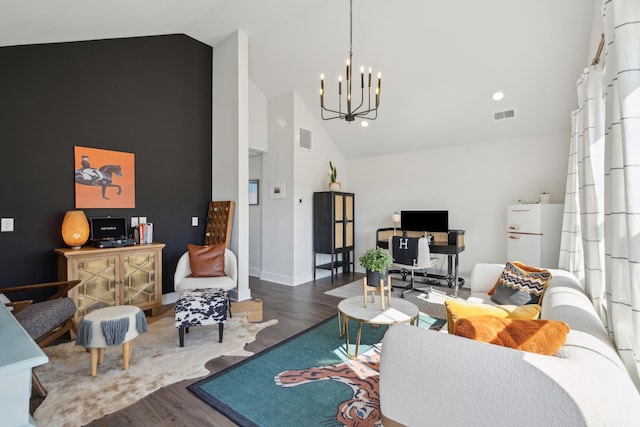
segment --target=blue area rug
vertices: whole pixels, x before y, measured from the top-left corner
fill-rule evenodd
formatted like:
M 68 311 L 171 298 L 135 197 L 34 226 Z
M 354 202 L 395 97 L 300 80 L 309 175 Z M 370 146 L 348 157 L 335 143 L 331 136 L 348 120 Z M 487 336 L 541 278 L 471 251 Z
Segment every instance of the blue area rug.
M 359 359 L 354 361 L 347 357 L 344 338 L 339 337 L 338 322 L 335 316 L 299 334 L 192 385 L 187 388 L 201 399 L 236 423 L 242 426 L 347 426 L 380 425 L 378 381 L 379 342 L 386 331 L 386 326 L 374 328 L 367 324 L 363 326 Z M 438 329 L 445 321 L 420 314 L 420 326 Z M 357 322 L 350 322 L 350 338 L 355 339 Z M 356 346 L 350 344 L 352 354 Z

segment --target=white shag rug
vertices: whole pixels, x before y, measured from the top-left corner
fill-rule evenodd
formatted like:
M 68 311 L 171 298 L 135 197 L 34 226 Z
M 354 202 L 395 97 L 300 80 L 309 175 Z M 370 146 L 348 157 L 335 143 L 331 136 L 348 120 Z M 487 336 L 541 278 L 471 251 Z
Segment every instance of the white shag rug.
M 244 315 L 236 314 L 224 324 L 223 343 L 218 343 L 218 325 L 191 327 L 185 338 L 185 347 L 179 348 L 178 333 L 172 316 L 166 316 L 149 324 L 149 331 L 135 338 L 132 343 L 132 357 L 128 371 L 123 371 L 122 345 L 105 348 L 104 363 L 98 366 L 97 378 L 90 377 L 90 355 L 83 347 L 75 346 L 74 341 L 44 348 L 50 362 L 35 369 L 40 380 L 48 391 L 48 395 L 34 413 L 34 419 L 37 425 L 50 427 L 65 426 L 78 427 L 128 406 L 160 388 L 182 380 L 205 376 L 211 372 L 204 367 L 207 361 L 223 355 L 248 356 L 254 354 L 243 349 L 245 345 L 254 341 L 258 331 L 277 323 L 276 319 L 261 323 L 249 323 Z

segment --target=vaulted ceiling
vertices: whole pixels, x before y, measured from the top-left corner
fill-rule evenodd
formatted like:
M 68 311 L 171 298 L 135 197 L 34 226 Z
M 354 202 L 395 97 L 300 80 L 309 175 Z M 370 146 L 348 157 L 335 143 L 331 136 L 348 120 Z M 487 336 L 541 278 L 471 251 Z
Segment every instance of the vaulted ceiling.
M 324 128 L 348 158 L 447 146 L 471 144 L 558 132 L 569 131 L 569 115 L 576 105 L 575 82 L 596 46 L 591 46 L 591 24 L 597 0 L 439 0 L 353 0 L 353 44 L 354 66 L 364 65 L 382 73 L 382 96 L 378 118 L 366 128 L 339 120 L 323 121 Z M 248 35 L 250 77 L 268 98 L 294 89 L 312 111 L 319 111 L 319 75 L 326 74 L 326 104 L 337 105 L 337 75 L 342 74 L 349 49 L 349 0 L 343 0 L 39 0 L 0 0 L 0 46 L 182 33 L 214 46 L 235 31 L 242 30 Z M 515 119 L 495 121 L 493 112 L 515 110 Z M 499 89 L 506 95 L 502 101 L 493 101 L 490 96 Z

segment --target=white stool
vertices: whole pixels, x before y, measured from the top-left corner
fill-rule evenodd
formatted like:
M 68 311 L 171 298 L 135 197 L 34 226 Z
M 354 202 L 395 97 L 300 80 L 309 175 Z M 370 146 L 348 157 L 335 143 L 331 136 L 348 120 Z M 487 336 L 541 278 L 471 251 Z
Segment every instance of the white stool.
M 104 355 L 104 349 L 109 346 L 123 344 L 123 369 L 127 371 L 132 352 L 132 340 L 140 334 L 147 331 L 147 324 L 145 315 L 139 307 L 128 305 L 124 306 L 113 306 L 95 310 L 87 314 L 81 319 L 76 340 L 76 345 L 80 345 L 90 350 L 91 364 L 91 376 L 95 377 L 97 373 L 97 365 L 103 363 Z

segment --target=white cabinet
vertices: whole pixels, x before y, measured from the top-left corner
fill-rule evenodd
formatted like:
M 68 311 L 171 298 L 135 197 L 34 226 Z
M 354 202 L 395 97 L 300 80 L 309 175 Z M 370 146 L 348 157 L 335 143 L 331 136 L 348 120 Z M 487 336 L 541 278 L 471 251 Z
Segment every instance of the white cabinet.
M 35 425 L 29 413 L 29 402 L 31 395 L 31 371 L 33 367 L 48 363 L 48 358 L 42 350 L 26 332 L 4 304 L 0 304 L 0 415 L 1 419 L 0 424 L 7 427 L 22 426 L 31 426 Z

